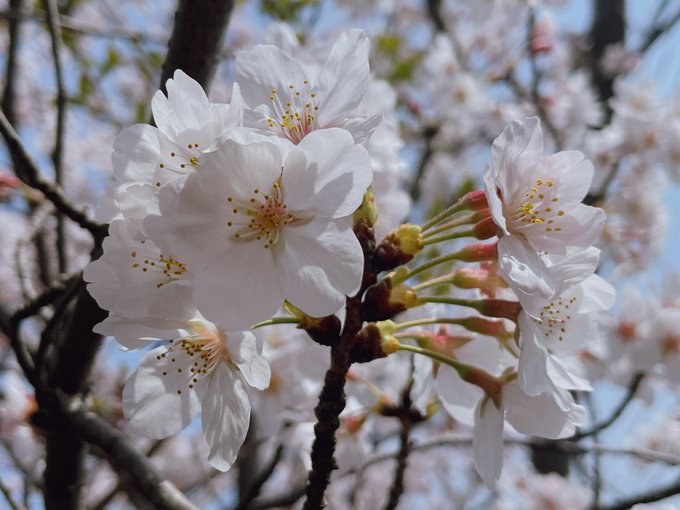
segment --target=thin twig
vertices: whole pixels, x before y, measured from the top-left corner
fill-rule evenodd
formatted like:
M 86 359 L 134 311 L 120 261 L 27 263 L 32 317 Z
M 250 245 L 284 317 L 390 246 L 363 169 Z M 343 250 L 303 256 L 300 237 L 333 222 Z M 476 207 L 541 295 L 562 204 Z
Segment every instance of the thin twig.
M 10 152 L 17 161 L 17 176 L 27 185 L 40 191 L 55 207 L 80 226 L 88 231 L 97 239 L 101 238 L 106 234 L 107 226 L 90 219 L 87 214 L 74 206 L 66 196 L 61 188 L 44 179 L 38 167 L 26 150 L 4 113 L 0 112 L 0 133 L 4 137 Z
M 579 432 L 573 435 L 570 440 L 575 441 L 594 435 L 610 426 L 620 417 L 634 397 L 644 378 L 644 373 L 636 373 L 633 377 L 629 384 L 623 399 L 607 419 L 602 422 L 597 424 L 590 428 Z
M 596 510 L 628 510 L 639 504 L 651 503 L 657 501 L 679 494 L 680 494 L 680 479 L 677 479 L 667 486 L 625 499 L 621 500 L 610 505 L 597 507 Z
M 389 492 L 388 501 L 385 506 L 385 510 L 395 510 L 404 491 L 404 480 L 410 448 L 409 440 L 411 431 L 413 427 L 413 422 L 411 419 L 411 408 L 412 402 L 410 393 L 414 383 L 413 374 L 413 361 L 411 356 L 411 364 L 409 377 L 405 386 L 402 391 L 401 398 L 400 412 L 398 418 L 400 422 L 400 432 L 399 436 L 400 444 L 400 448 L 396 458 L 397 464 L 394 473 L 394 478 Z
M 285 448 L 283 443 L 280 443 L 275 451 L 274 455 L 270 461 L 255 478 L 249 486 L 246 493 L 241 496 L 238 503 L 234 508 L 234 510 L 248 510 L 252 502 L 259 494 L 264 485 L 271 476 L 282 458 Z
M 41 308 L 52 305 L 66 290 L 71 283 L 76 279 L 82 276 L 79 274 L 71 277 L 65 280 L 58 282 L 49 288 L 44 290 L 41 294 L 37 296 L 31 301 L 13 313 L 11 320 L 18 323 L 36 314 Z
M 26 510 L 24 506 L 20 503 L 14 500 L 10 491 L 9 492 L 9 488 L 4 485 L 0 479 L 0 491 L 4 496 L 11 510 Z
M 127 473 L 135 487 L 152 503 L 160 508 L 179 510 L 196 510 L 195 506 L 170 482 L 162 479 L 160 475 L 149 459 L 135 449 L 124 435 L 92 413 L 77 409 L 64 415 L 70 425 L 85 441 L 99 447 L 113 466 Z
M 643 41 L 638 51 L 641 54 L 645 53 L 656 41 L 660 37 L 672 29 L 677 22 L 680 21 L 680 9 L 672 18 L 665 23 L 655 25 L 649 32 Z
M 55 79 L 57 91 L 56 98 L 56 120 L 55 143 L 52 155 L 54 170 L 55 184 L 63 188 L 63 146 L 65 135 L 65 120 L 67 99 L 63 77 L 62 48 L 62 36 L 60 26 L 58 22 L 59 18 L 58 6 L 56 0 L 44 0 L 48 30 L 50 35 L 51 45 L 55 71 Z M 59 272 L 64 275 L 68 272 L 63 214 L 57 209 L 56 217 L 57 221 L 56 230 L 56 247 Z

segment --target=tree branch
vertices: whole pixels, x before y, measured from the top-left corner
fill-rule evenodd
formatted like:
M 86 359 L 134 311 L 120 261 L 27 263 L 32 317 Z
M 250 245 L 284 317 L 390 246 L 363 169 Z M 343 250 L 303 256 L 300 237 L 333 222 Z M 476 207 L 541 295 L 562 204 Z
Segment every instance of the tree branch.
M 644 373 L 636 373 L 629 384 L 623 399 L 606 420 L 595 425 L 589 429 L 576 433 L 569 439 L 572 441 L 576 441 L 596 434 L 612 425 L 621 415 L 627 407 L 634 397 L 644 378 Z
M 63 78 L 62 61 L 62 36 L 60 26 L 58 22 L 59 18 L 58 6 L 56 0 L 44 0 L 48 30 L 50 36 L 52 52 L 52 58 L 54 62 L 56 89 L 56 106 L 57 110 L 56 117 L 55 143 L 52 155 L 55 183 L 59 187 L 63 187 L 63 146 L 65 134 L 65 119 L 67 100 Z M 68 269 L 66 254 L 65 237 L 63 215 L 57 209 L 56 242 L 56 248 L 59 272 L 66 275 Z
M 334 456 L 336 444 L 335 434 L 340 425 L 339 416 L 346 404 L 344 388 L 348 370 L 352 362 L 350 355 L 357 333 L 361 330 L 363 323 L 361 316 L 361 299 L 365 290 L 376 281 L 376 275 L 372 265 L 372 260 L 375 249 L 375 241 L 372 227 L 362 219 L 355 225 L 354 230 L 361 244 L 364 254 L 364 269 L 361 287 L 355 297 L 347 298 L 345 323 L 338 342 L 331 346 L 331 362 L 324 379 L 324 384 L 314 413 L 318 420 L 314 427 L 315 437 L 311 454 L 312 468 L 310 472 L 306 492 L 306 500 L 302 510 L 320 510 L 326 506 L 324 499 L 325 493 L 330 481 L 331 473 L 337 466 Z
M 172 35 L 169 42 L 167 55 L 162 72 L 160 88 L 165 93 L 166 82 L 173 74 L 176 69 L 180 69 L 196 80 L 207 90 L 217 67 L 218 58 L 233 6 L 233 0 L 183 0 L 179 2 L 175 17 L 175 22 Z
M 17 175 L 25 184 L 40 191 L 60 211 L 80 226 L 90 232 L 96 239 L 100 239 L 106 234 L 107 226 L 90 219 L 86 213 L 76 208 L 65 195 L 61 187 L 55 185 L 44 179 L 38 167 L 26 150 L 4 113 L 0 112 L 0 133 L 4 137 L 10 152 L 15 160 Z

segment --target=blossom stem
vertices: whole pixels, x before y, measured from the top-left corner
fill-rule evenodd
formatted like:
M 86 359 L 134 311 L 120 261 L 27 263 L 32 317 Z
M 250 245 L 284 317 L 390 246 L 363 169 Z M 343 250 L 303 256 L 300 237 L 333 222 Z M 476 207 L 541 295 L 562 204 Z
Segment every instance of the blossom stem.
M 483 191 L 472 191 L 460 198 L 457 202 L 438 214 L 423 225 L 422 230 L 423 232 L 440 223 L 449 217 L 459 212 L 467 210 L 477 211 L 489 208 L 485 195 Z
M 495 260 L 498 256 L 495 244 L 475 244 L 466 246 L 455 252 L 442 255 L 434 258 L 421 265 L 414 268 L 409 271 L 398 272 L 392 276 L 392 285 L 395 286 L 432 267 L 451 261 L 455 260 L 467 262 L 477 262 L 487 260 Z
M 474 236 L 474 233 L 472 229 L 468 229 L 455 232 L 442 236 L 425 239 L 422 244 L 426 246 L 450 240 Z
M 495 321 L 484 319 L 480 317 L 466 317 L 460 318 L 438 317 L 413 320 L 394 324 L 394 331 L 401 330 L 412 327 L 428 325 L 445 324 L 452 324 L 459 325 L 470 331 L 499 338 L 510 338 L 514 335 L 507 331 L 501 321 Z
M 402 343 L 398 349 L 423 355 L 445 364 L 453 368 L 464 381 L 479 387 L 485 392 L 487 396 L 495 401 L 500 399 L 502 391 L 503 383 L 500 379 L 477 367 L 459 362 L 440 353 L 423 348 Z
M 428 232 L 423 233 L 423 239 L 425 239 L 439 233 L 445 232 L 455 227 L 473 224 L 478 221 L 478 214 L 473 213 L 458 219 L 455 219 L 449 222 L 427 231 Z
M 521 306 L 518 302 L 495 299 L 486 299 L 478 300 L 436 296 L 419 296 L 417 300 L 421 303 L 438 303 L 462 306 L 473 308 L 483 315 L 491 317 L 505 318 L 516 322 L 520 311 L 521 311 Z
M 300 319 L 295 317 L 276 317 L 260 322 L 252 326 L 251 329 L 256 329 L 261 327 L 279 324 L 299 324 Z

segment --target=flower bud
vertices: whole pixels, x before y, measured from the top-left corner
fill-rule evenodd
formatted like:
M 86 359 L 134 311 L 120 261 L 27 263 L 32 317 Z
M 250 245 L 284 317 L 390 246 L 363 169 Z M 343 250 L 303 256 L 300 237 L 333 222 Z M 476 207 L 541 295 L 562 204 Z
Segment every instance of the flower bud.
M 355 225 L 360 219 L 362 219 L 372 226 L 376 224 L 377 218 L 377 210 L 375 204 L 374 194 L 371 186 L 369 186 L 364 195 L 362 203 L 359 208 L 355 212 L 353 217 Z
M 422 249 L 422 239 L 421 228 L 417 225 L 407 224 L 403 224 L 393 231 L 386 235 L 377 247 L 374 256 L 374 265 L 376 270 L 380 271 L 392 269 L 408 262 Z
M 488 216 L 483 219 L 474 225 L 473 230 L 474 236 L 476 239 L 483 240 L 489 239 L 497 235 L 498 231 L 498 227 L 491 216 Z
M 481 190 L 473 191 L 467 193 L 461 200 L 464 205 L 466 209 L 475 211 L 489 208 L 486 196 L 485 191 Z
M 407 309 L 418 305 L 417 294 L 410 288 L 403 284 L 399 284 L 393 288 L 391 277 L 387 277 L 367 289 L 362 302 L 361 313 L 362 319 L 368 321 L 374 321 L 390 319 L 399 313 Z
M 353 362 L 362 363 L 369 362 L 375 359 L 384 357 L 387 355 L 382 348 L 382 336 L 380 330 L 374 323 L 370 323 L 363 328 L 356 334 L 354 343 L 351 348 L 350 355 L 350 360 Z
M 309 335 L 312 340 L 321 345 L 331 346 L 336 344 L 339 338 L 341 329 L 341 323 L 339 318 L 334 315 L 317 318 L 309 316 L 293 305 L 288 302 L 283 306 L 299 320 L 297 328 L 303 330 Z

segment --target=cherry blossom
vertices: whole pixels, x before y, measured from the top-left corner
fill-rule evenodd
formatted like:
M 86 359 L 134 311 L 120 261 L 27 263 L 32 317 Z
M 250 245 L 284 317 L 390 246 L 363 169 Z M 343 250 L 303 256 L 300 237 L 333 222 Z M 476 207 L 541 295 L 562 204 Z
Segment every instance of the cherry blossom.
M 138 368 L 129 378 L 123 391 L 123 405 L 131 430 L 146 437 L 163 438 L 179 432 L 200 412 L 204 436 L 210 446 L 209 460 L 212 466 L 224 472 L 230 468 L 247 433 L 251 408 L 247 391 L 248 386 L 261 390 L 269 386 L 270 370 L 267 361 L 261 356 L 262 346 L 250 331 L 220 329 L 198 315 L 191 320 L 177 321 L 159 321 L 156 328 L 127 320 L 121 330 L 116 322 L 103 322 L 96 328 L 100 333 L 117 336 L 120 331 L 123 337 L 136 336 L 142 341 L 167 339 L 167 344 L 149 351 L 143 358 Z
M 358 117 L 352 115 L 366 92 L 370 79 L 368 59 L 369 40 L 361 30 L 351 30 L 343 33 L 333 47 L 324 64 L 316 76 L 309 76 L 299 62 L 284 50 L 272 45 L 258 45 L 252 50 L 240 52 L 237 56 L 234 69 L 235 81 L 240 84 L 246 106 L 244 124 L 287 139 L 297 144 L 309 133 L 319 128 L 341 127 L 351 131 L 357 143 L 364 142 L 380 121 L 381 116 Z
M 357 292 L 362 277 L 363 254 L 352 229 L 352 214 L 360 204 L 371 179 L 370 161 L 364 148 L 355 144 L 347 131 L 335 128 L 313 132 L 282 157 L 279 144 L 272 142 L 258 142 L 245 145 L 229 140 L 216 151 L 206 156 L 201 171 L 189 177 L 183 187 L 168 187 L 160 193 L 160 216 L 150 216 L 144 224 L 151 237 L 161 239 L 175 250 L 180 259 L 196 269 L 194 297 L 198 309 L 210 319 L 220 324 L 250 325 L 273 315 L 285 298 L 311 316 L 323 316 L 336 312 L 342 305 L 346 296 Z M 227 303 L 223 299 L 225 295 L 234 296 Z

